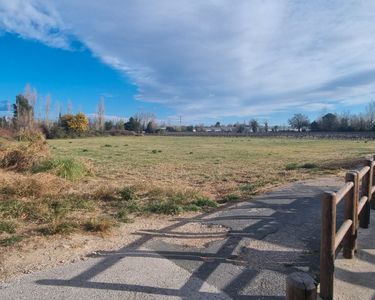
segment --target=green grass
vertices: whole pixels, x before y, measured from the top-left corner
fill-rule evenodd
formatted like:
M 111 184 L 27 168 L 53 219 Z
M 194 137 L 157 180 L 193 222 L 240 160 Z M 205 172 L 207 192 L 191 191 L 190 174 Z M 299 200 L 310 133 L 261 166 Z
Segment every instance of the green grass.
M 88 175 L 89 172 L 85 166 L 81 163 L 72 158 L 62 158 L 56 159 L 50 159 L 42 161 L 41 163 L 34 167 L 32 171 L 35 173 L 45 172 L 49 172 L 54 173 L 59 176 L 66 179 L 74 181 Z

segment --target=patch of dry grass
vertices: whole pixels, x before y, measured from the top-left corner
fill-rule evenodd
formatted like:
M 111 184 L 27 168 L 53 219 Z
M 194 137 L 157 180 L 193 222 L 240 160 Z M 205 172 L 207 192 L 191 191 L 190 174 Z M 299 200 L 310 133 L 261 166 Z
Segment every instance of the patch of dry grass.
M 9 142 L 5 143 L 0 146 L 0 168 L 16 171 L 25 171 L 29 170 L 34 166 L 44 159 L 49 156 L 49 148 L 47 142 L 43 140 L 35 140 L 37 141 L 17 142 Z

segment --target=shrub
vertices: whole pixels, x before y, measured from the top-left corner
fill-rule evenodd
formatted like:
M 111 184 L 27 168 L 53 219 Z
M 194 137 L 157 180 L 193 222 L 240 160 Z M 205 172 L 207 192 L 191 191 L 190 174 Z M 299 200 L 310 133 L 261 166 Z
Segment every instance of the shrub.
M 153 155 L 154 154 L 158 153 L 158 150 L 154 149 L 155 150 L 152 150 Z

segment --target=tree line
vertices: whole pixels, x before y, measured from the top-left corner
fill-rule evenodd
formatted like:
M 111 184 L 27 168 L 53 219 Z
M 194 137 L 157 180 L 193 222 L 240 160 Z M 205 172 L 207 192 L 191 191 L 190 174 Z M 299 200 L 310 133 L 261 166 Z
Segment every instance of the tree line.
M 126 122 L 124 118 L 111 119 L 107 119 L 105 115 L 105 102 L 104 97 L 100 97 L 97 107 L 97 111 L 94 116 L 89 117 L 82 112 L 73 113 L 73 105 L 71 101 L 68 101 L 67 110 L 63 113 L 62 105 L 56 101 L 56 110 L 57 118 L 51 118 L 52 97 L 48 94 L 45 98 L 43 116 L 41 106 L 39 104 L 39 112 L 36 114 L 36 107 L 38 96 L 36 89 L 27 84 L 23 93 L 16 96 L 15 103 L 8 106 L 8 115 L 0 118 L 0 128 L 16 132 L 30 130 L 39 130 L 43 132 L 47 138 L 58 138 L 110 134 L 126 134 L 126 132 L 141 132 L 154 133 L 157 129 L 156 117 L 153 113 L 145 112 L 139 112 L 132 116 Z
M 203 124 L 193 125 L 168 125 L 157 123 L 155 114 L 148 112 L 139 112 L 129 118 L 108 119 L 105 115 L 105 102 L 104 97 L 100 97 L 95 115 L 89 117 L 82 112 L 74 114 L 72 101 L 68 100 L 67 111 L 63 113 L 62 105 L 56 101 L 56 108 L 57 118 L 51 118 L 52 97 L 48 94 L 45 98 L 43 114 L 39 104 L 39 113 L 35 112 L 38 96 L 37 91 L 28 84 L 22 93 L 16 96 L 15 103 L 9 106 L 10 114 L 0 118 L 0 127 L 15 131 L 34 130 L 41 130 L 49 138 L 58 138 L 110 134 L 115 135 L 144 132 L 149 134 L 167 132 L 200 132 L 215 131 L 239 133 L 277 132 L 295 130 L 293 131 L 352 132 L 375 131 L 375 102 L 368 104 L 364 112 L 356 114 L 348 113 L 327 113 L 312 121 L 305 114 L 299 113 L 294 114 L 288 121 L 289 126 L 270 126 L 267 120 L 261 122 L 256 119 L 252 119 L 247 122 L 223 125 L 219 122 L 209 126 Z

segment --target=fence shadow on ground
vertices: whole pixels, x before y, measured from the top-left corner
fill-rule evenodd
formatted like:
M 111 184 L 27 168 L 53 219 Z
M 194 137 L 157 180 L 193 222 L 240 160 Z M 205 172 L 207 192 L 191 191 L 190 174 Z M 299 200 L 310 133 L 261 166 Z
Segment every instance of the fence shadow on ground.
M 271 295 L 263 294 L 247 289 L 264 268 L 271 271 L 286 275 L 297 270 L 294 268 L 304 266 L 315 272 L 319 261 L 320 207 L 319 197 L 321 190 L 307 186 L 305 196 L 300 195 L 290 201 L 283 201 L 298 190 L 301 186 L 294 189 L 285 189 L 273 194 L 259 197 L 254 201 L 243 202 L 239 205 L 228 205 L 226 209 L 231 211 L 232 215 L 221 214 L 220 211 L 201 214 L 195 218 L 181 219 L 176 223 L 161 230 L 154 230 L 140 231 L 135 233 L 141 237 L 129 245 L 117 251 L 109 252 L 99 252 L 91 256 L 103 258 L 102 260 L 79 275 L 68 280 L 50 279 L 44 279 L 36 282 L 41 285 L 75 287 L 91 289 L 107 289 L 143 293 L 162 296 L 177 296 L 183 299 L 199 298 L 204 299 L 220 299 L 221 293 L 201 291 L 204 281 L 217 286 L 213 275 L 223 264 L 235 266 L 240 269 L 239 274 L 234 275 L 217 290 L 234 299 L 284 299 L 285 296 L 278 291 Z M 196 267 L 190 271 L 190 276 L 180 288 L 167 288 L 133 284 L 124 283 L 93 282 L 94 277 L 104 272 L 115 265 L 122 259 L 128 257 L 155 258 L 164 258 L 172 261 L 178 265 L 183 266 L 182 262 L 197 262 Z M 238 252 L 244 239 L 257 240 L 262 240 L 269 235 L 277 232 L 286 226 L 294 229 L 290 234 L 307 240 L 303 242 L 308 245 L 308 253 L 303 249 L 280 251 L 248 248 L 246 252 Z M 222 236 L 224 240 L 215 244 L 218 248 L 197 249 L 189 248 L 166 250 L 157 249 L 145 250 L 145 246 L 156 239 L 163 238 L 167 234 L 175 239 L 182 238 L 216 238 Z M 242 228 L 231 230 L 227 234 L 197 233 L 191 233 L 175 232 L 178 228 L 190 223 L 222 224 L 226 222 L 235 222 L 239 220 L 249 223 Z M 276 242 L 279 247 L 287 248 L 291 246 L 287 239 L 280 239 Z M 263 215 L 250 215 L 244 212 L 254 210 L 273 212 Z M 309 207 L 309 220 L 306 220 L 306 207 Z M 260 262 L 253 262 L 252 257 L 260 258 Z M 294 261 L 287 261 L 291 256 Z

